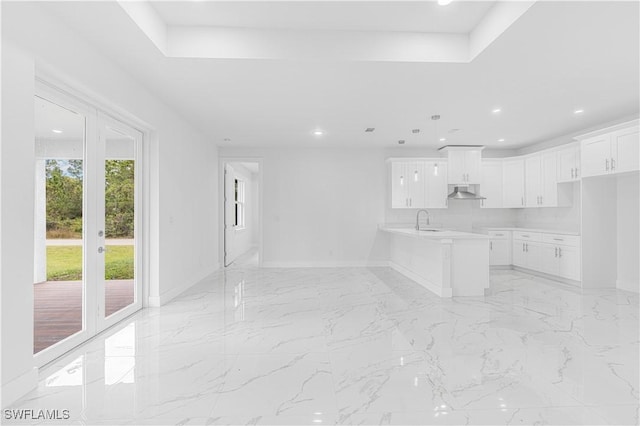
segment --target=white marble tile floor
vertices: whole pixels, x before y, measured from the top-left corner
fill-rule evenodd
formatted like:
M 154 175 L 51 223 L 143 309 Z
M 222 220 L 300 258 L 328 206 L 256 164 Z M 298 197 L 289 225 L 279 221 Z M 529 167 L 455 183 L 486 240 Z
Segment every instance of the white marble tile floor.
M 162 308 L 144 310 L 42 370 L 38 388 L 9 408 L 14 409 L 69 409 L 69 421 L 54 420 L 48 423 L 100 425 L 131 424 L 149 425 L 308 424 L 639 424 L 639 296 L 618 290 L 581 290 L 514 271 L 492 271 L 491 295 L 483 297 L 442 299 L 388 268 L 259 269 L 254 267 L 223 270 Z

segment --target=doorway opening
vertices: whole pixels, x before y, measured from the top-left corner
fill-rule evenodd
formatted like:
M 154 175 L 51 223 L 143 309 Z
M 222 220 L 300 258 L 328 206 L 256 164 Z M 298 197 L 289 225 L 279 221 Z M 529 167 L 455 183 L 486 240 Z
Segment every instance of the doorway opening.
M 262 208 L 261 185 L 261 164 L 258 160 L 226 159 L 222 161 L 223 179 L 223 228 L 224 232 L 223 245 L 223 263 L 225 267 L 258 267 L 261 263 L 261 212 Z

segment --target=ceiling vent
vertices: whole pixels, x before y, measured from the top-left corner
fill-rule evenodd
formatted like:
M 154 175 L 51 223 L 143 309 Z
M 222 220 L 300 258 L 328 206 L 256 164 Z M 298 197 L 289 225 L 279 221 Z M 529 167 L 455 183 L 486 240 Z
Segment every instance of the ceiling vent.
M 375 128 L 369 127 L 370 128 L 366 128 L 365 131 L 366 132 L 370 133 L 374 132 Z
M 405 140 L 398 140 L 398 144 L 402 145 L 405 144 Z
M 420 129 L 413 129 L 412 132 L 414 134 L 416 134 L 420 132 Z

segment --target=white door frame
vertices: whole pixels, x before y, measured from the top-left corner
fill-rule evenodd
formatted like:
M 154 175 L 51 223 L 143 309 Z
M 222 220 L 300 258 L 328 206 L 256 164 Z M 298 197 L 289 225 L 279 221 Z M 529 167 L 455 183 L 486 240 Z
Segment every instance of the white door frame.
M 224 171 L 227 163 L 239 163 L 243 162 L 254 163 L 258 163 L 259 168 L 257 176 L 258 186 L 258 211 L 259 215 L 258 220 L 258 266 L 262 268 L 263 262 L 263 168 L 263 159 L 260 157 L 237 157 L 231 156 L 229 157 L 219 157 L 219 162 L 218 166 L 219 172 L 219 183 L 218 187 L 219 199 L 219 234 L 222 238 L 219 238 L 219 264 L 223 270 L 225 267 L 225 225 L 224 221 L 225 207 L 225 202 L 224 198 L 225 194 L 224 179 L 225 181 Z
M 96 149 L 88 149 L 87 144 L 98 141 L 98 115 L 117 121 L 139 132 L 140 142 L 137 147 L 136 194 L 141 196 L 136 204 L 136 228 L 136 245 L 143 252 L 136 259 L 137 276 L 140 281 L 138 298 L 135 309 L 126 308 L 99 322 L 99 314 L 88 314 L 87 309 L 89 302 L 97 312 L 98 295 L 96 286 L 86 284 L 83 293 L 83 330 L 33 355 L 35 367 L 42 367 L 99 334 L 130 315 L 149 305 L 149 295 L 151 263 L 150 222 L 151 203 L 150 142 L 151 127 L 142 122 L 132 115 L 102 100 L 93 99 L 68 85 L 53 75 L 36 70 L 35 95 L 67 109 L 80 113 L 86 117 L 86 130 L 84 152 L 84 164 L 93 168 L 96 161 Z M 97 251 L 88 248 L 98 247 L 98 237 L 87 232 L 83 232 L 83 247 L 87 254 L 83 262 L 83 271 L 85 275 L 89 272 L 88 265 L 97 263 Z M 96 191 L 87 191 L 88 186 L 95 185 L 96 172 L 88 171 L 85 176 L 83 204 L 83 216 L 89 212 L 89 203 L 95 206 L 98 201 Z M 95 226 L 95 218 L 88 214 L 84 224 L 90 229 Z

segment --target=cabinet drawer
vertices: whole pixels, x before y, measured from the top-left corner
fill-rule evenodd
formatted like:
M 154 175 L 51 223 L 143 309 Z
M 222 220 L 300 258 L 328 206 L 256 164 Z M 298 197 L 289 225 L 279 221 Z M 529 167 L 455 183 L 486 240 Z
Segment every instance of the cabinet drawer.
M 509 239 L 511 235 L 511 231 L 500 231 L 495 230 L 491 231 L 488 231 L 488 234 L 491 239 Z
M 514 240 L 519 239 L 517 240 L 534 241 L 542 241 L 542 234 L 540 233 L 532 232 L 518 231 L 514 231 L 513 234 L 513 238 Z
M 580 237 L 578 236 L 567 235 L 557 234 L 543 234 L 542 239 L 543 242 L 552 244 L 557 245 L 563 245 L 575 247 L 580 247 Z

